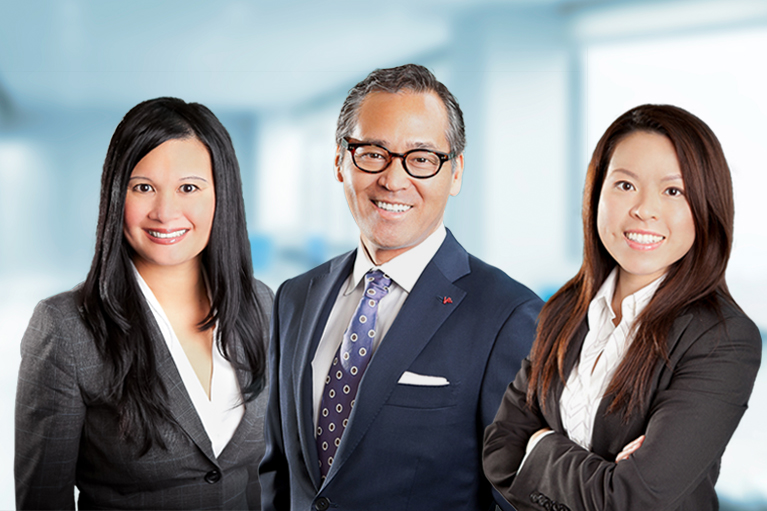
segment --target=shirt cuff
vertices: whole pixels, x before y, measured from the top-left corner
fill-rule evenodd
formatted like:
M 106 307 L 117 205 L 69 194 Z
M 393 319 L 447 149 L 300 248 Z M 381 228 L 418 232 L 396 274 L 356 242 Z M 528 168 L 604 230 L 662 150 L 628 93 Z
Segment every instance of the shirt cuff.
M 525 455 L 522 460 L 517 471 L 517 475 L 520 472 L 526 460 L 531 452 L 538 443 L 545 437 L 555 432 L 551 430 L 547 432 L 540 435 L 532 442 L 528 442 Z

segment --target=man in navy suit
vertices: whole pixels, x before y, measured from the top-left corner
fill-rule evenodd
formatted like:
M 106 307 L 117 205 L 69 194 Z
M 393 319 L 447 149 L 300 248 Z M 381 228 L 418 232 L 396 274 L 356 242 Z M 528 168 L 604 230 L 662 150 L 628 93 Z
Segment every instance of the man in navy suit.
M 489 510 L 496 504 L 480 463 L 484 428 L 492 422 L 508 383 L 513 379 L 534 338 L 536 317 L 543 303 L 533 292 L 465 251 L 442 223 L 448 197 L 459 193 L 463 176 L 465 135 L 461 110 L 452 94 L 423 66 L 410 65 L 375 71 L 352 89 L 342 108 L 336 134 L 335 172 L 360 231 L 359 247 L 285 283 L 277 291 L 273 316 L 270 367 L 271 388 L 266 420 L 266 451 L 260 469 L 264 510 Z

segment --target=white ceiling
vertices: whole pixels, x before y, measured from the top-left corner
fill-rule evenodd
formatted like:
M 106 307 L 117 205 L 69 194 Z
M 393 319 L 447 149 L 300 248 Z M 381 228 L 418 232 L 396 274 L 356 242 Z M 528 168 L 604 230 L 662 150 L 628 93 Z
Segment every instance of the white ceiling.
M 576 41 L 624 38 L 637 34 L 767 22 L 767 0 L 391 0 L 385 1 L 347 0 L 0 0 L 0 116 L 8 109 L 50 105 L 68 108 L 105 107 L 121 110 L 147 98 L 170 94 L 218 108 L 249 109 L 261 111 L 280 110 L 329 95 L 339 95 L 373 69 L 412 61 L 429 62 L 472 37 L 483 37 L 481 30 L 471 26 L 476 20 L 509 19 L 540 15 L 567 18 L 570 39 Z
M 400 64 L 442 50 L 451 40 L 453 30 L 471 13 L 494 8 L 555 9 L 579 2 L 563 0 L 391 0 L 387 2 L 282 0 L 278 1 L 134 0 L 127 2 L 107 0 L 0 0 L 0 87 L 13 104 L 55 104 L 79 107 L 129 104 L 158 95 L 173 95 L 226 107 L 265 109 L 285 107 L 286 102 L 299 103 L 352 84 L 374 68 Z

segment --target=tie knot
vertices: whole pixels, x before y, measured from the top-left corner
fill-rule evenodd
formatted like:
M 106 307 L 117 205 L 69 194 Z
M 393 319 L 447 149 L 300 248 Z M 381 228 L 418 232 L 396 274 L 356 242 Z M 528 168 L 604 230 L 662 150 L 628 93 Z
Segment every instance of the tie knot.
M 365 276 L 365 282 L 364 295 L 367 297 L 372 298 L 377 300 L 388 294 L 391 283 L 391 278 L 380 270 L 369 271 Z

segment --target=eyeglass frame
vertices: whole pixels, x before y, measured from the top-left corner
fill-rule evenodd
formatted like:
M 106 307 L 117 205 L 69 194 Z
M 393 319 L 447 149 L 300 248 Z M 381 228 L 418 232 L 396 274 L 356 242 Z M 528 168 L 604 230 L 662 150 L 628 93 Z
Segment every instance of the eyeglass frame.
M 418 148 L 407 151 L 404 153 L 396 153 L 381 145 L 367 142 L 365 143 L 352 143 L 345 137 L 341 139 L 341 146 L 346 150 L 350 152 L 352 160 L 356 168 L 363 172 L 371 174 L 377 174 L 386 170 L 392 163 L 395 156 L 401 158 L 403 168 L 408 175 L 416 179 L 428 179 L 437 175 L 440 171 L 445 162 L 452 160 L 457 156 L 455 152 L 446 153 L 435 151 L 428 149 Z M 363 169 L 356 163 L 355 154 L 356 149 L 363 146 L 374 146 L 384 150 L 389 154 L 389 162 L 380 170 L 374 171 Z M 415 152 L 428 152 L 436 155 L 440 161 L 440 165 L 433 174 L 426 176 L 413 175 L 407 167 L 407 156 Z

